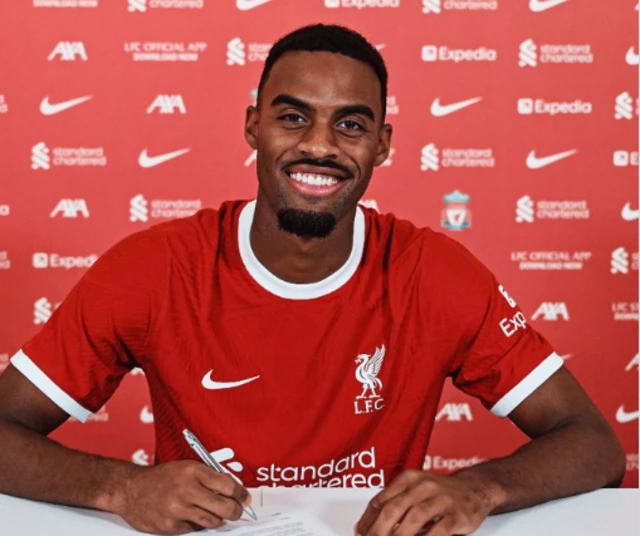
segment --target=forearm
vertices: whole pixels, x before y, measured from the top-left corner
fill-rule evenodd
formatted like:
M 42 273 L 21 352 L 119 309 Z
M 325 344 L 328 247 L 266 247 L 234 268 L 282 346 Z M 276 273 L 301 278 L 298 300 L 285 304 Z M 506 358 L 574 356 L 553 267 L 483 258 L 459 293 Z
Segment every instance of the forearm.
M 0 420 L 0 493 L 60 504 L 91 508 L 108 511 L 116 511 L 121 489 L 134 473 L 143 469 L 131 463 L 92 455 L 72 450 L 21 425 Z
M 512 511 L 532 506 L 554 499 L 590 491 L 603 487 L 618 487 L 623 477 L 625 462 L 624 453 L 615 435 L 607 425 L 597 430 L 582 423 L 568 423 L 529 442 L 509 456 L 484 463 L 456 473 L 455 478 L 469 479 L 481 484 L 493 506 L 492 514 Z

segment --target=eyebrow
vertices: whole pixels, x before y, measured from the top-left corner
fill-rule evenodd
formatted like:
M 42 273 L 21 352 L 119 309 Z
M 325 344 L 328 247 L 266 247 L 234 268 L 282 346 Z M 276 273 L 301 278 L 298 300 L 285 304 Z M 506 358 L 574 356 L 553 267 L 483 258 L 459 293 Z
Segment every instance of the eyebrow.
M 283 104 L 290 105 L 306 111 L 311 111 L 312 107 L 308 103 L 289 94 L 280 94 L 275 97 L 271 103 L 271 107 Z M 369 118 L 370 120 L 375 122 L 375 115 L 371 107 L 361 104 L 355 104 L 351 105 L 346 105 L 337 109 L 337 113 L 340 115 L 360 114 Z

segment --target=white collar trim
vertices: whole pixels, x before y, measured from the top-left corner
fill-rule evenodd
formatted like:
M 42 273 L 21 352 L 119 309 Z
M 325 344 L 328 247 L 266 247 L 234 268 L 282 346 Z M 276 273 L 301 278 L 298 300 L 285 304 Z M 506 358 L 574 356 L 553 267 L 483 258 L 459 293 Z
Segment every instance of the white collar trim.
M 336 271 L 321 281 L 305 284 L 298 284 L 285 281 L 278 278 L 262 265 L 253 252 L 250 242 L 250 232 L 255 210 L 256 200 L 250 202 L 243 208 L 239 217 L 238 238 L 240 256 L 245 267 L 253 279 L 266 290 L 282 298 L 296 300 L 307 300 L 321 297 L 335 291 L 347 283 L 356 271 L 360 263 L 363 254 L 365 234 L 365 221 L 363 211 L 357 206 L 354 224 L 352 250 L 346 262 Z

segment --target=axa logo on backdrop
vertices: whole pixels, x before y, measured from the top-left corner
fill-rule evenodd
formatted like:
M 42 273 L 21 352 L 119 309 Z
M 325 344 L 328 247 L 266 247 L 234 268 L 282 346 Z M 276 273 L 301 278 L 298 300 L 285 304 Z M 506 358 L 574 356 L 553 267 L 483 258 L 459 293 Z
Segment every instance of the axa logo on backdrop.
M 571 320 L 570 319 L 569 313 L 565 302 L 543 302 L 534 313 L 531 318 L 535 321 L 540 317 L 545 321 L 556 321 L 560 319 L 567 321 Z
M 178 94 L 162 94 L 157 96 L 147 109 L 146 113 L 149 114 L 156 112 L 160 114 L 173 114 L 177 111 L 181 114 L 186 114 L 187 110 L 182 95 Z
M 81 198 L 74 199 L 68 198 L 62 198 L 50 213 L 50 217 L 53 218 L 60 215 L 65 218 L 76 218 L 80 216 L 87 218 L 90 216 L 87 204 L 85 200 Z
M 64 256 L 54 253 L 37 252 L 32 255 L 32 266 L 37 269 L 48 269 L 63 268 L 67 270 L 75 268 L 88 268 L 92 266 L 98 258 L 98 254 L 93 254 L 85 256 Z
M 51 61 L 58 58 L 62 61 L 74 61 L 78 58 L 83 61 L 87 61 L 88 59 L 87 53 L 83 42 L 79 41 L 69 42 L 71 41 L 60 41 L 54 48 L 48 56 L 48 60 Z
M 446 403 L 444 405 L 436 416 L 435 421 L 439 422 L 444 419 L 449 422 L 473 421 L 473 417 L 469 403 Z

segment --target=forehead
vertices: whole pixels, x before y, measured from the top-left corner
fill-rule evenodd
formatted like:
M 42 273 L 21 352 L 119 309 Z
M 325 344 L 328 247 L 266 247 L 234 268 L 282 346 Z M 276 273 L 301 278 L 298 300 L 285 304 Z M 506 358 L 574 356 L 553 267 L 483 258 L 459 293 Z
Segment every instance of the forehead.
M 263 98 L 267 105 L 277 94 L 285 93 L 296 97 L 318 107 L 335 107 L 347 104 L 366 104 L 377 110 L 381 108 L 380 95 L 380 83 L 374 70 L 368 64 L 337 53 L 325 52 L 292 51 L 286 53 L 276 61 L 263 88 Z

